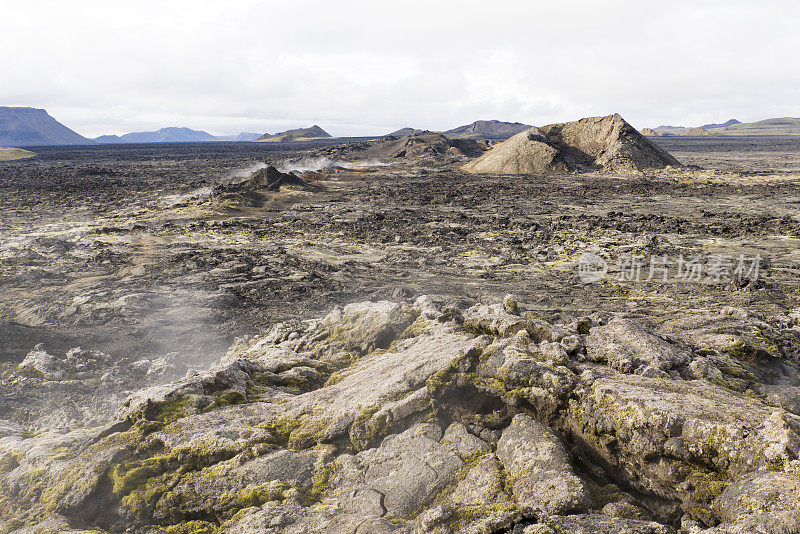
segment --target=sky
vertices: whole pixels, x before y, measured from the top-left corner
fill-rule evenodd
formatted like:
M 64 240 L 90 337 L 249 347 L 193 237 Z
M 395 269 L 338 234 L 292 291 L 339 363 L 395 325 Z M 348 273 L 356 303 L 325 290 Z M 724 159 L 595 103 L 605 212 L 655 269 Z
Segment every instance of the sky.
M 220 135 L 247 132 L 264 133 L 318 124 L 335 136 L 379 135 L 406 126 L 440 131 L 485 118 L 541 125 L 618 112 L 635 126 L 696 125 L 736 118 L 744 122 L 773 117 L 800 116 L 800 31 L 800 3 L 795 0 L 673 0 L 649 3 L 639 0 L 505 0 L 305 1 L 266 1 L 138 0 L 0 1 L 0 105 L 42 107 L 61 122 L 87 137 L 182 125 Z

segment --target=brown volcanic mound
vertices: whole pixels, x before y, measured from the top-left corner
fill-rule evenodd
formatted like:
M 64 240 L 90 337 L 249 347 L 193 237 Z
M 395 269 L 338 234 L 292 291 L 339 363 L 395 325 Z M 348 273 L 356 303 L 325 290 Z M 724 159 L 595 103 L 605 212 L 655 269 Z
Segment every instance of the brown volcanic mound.
M 239 184 L 239 187 L 243 187 L 247 189 L 277 191 L 283 186 L 294 186 L 303 188 L 307 188 L 308 184 L 292 172 L 288 173 L 282 173 L 273 166 L 270 165 L 255 172 L 245 181 Z
M 466 172 L 493 174 L 550 174 L 577 171 L 637 172 L 649 169 L 656 169 L 681 165 L 678 161 L 665 151 L 648 140 L 617 114 L 611 116 L 586 118 L 573 122 L 554 124 L 525 131 L 498 145 L 482 156 L 462 167 Z
M 572 170 L 572 166 L 567 162 L 558 147 L 537 128 L 531 128 L 512 137 L 504 142 L 497 145 L 488 152 L 463 166 L 462 169 L 472 173 L 503 174 L 539 174 L 565 172 Z
M 439 158 L 445 156 L 478 156 L 484 152 L 482 145 L 473 139 L 449 139 L 442 134 L 426 131 L 397 138 L 388 136 L 375 142 L 364 151 L 364 155 L 384 160 L 399 158 L 407 158 L 430 157 Z

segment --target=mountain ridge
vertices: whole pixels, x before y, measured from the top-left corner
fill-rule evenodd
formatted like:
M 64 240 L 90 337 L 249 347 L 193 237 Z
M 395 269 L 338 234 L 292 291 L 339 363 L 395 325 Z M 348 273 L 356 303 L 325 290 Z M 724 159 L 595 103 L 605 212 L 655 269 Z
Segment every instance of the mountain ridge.
M 642 128 L 642 134 L 649 136 L 750 136 L 771 135 L 775 136 L 792 135 L 800 135 L 800 118 L 787 117 L 771 118 L 748 123 L 741 122 L 736 119 L 731 119 L 724 123 L 718 124 L 710 124 L 695 127 L 673 126 L 662 125 L 655 128 Z
M 307 139 L 328 138 L 334 137 L 317 125 L 306 128 L 297 128 L 273 134 L 265 133 L 255 141 L 262 142 L 288 142 Z
M 58 145 L 81 145 L 94 144 L 93 140 L 87 139 L 56 120 L 43 109 L 27 107 L 0 107 L 0 146 L 20 147 Z
M 496 120 L 477 120 L 472 123 L 441 132 L 444 135 L 449 138 L 464 138 L 485 140 L 500 139 L 507 139 L 515 135 L 531 128 L 532 126 L 517 122 L 507 122 Z

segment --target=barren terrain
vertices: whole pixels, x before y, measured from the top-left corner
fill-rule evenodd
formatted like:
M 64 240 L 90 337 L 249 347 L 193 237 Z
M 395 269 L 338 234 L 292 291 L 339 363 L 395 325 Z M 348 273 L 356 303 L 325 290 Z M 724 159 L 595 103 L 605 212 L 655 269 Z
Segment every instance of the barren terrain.
M 411 140 L 382 161 L 359 143 L 144 145 L 36 149 L 37 158 L 0 163 L 0 533 L 291 533 L 736 534 L 800 531 L 800 252 L 800 139 L 661 138 L 656 141 L 688 166 L 626 174 L 484 175 L 459 170 L 470 157 L 434 135 Z
M 712 309 L 727 304 L 752 306 L 768 314 L 792 304 L 797 294 L 800 182 L 800 142 L 793 139 L 658 139 L 682 162 L 712 170 L 631 176 L 595 174 L 548 177 L 468 175 L 451 166 L 399 164 L 323 173 L 317 177 L 318 192 L 286 191 L 271 194 L 263 208 L 237 208 L 202 197 L 210 187 L 267 161 L 282 161 L 287 145 L 215 144 L 153 146 L 42 148 L 38 158 L 2 164 L 0 184 L 0 329 L 0 358 L 18 362 L 37 342 L 57 352 L 79 345 L 115 352 L 161 353 L 175 351 L 193 360 L 215 358 L 237 336 L 253 333 L 276 320 L 321 313 L 336 303 L 393 297 L 411 298 L 423 292 L 480 300 L 516 293 L 534 303 L 543 316 L 577 314 L 600 310 L 629 313 L 653 322 L 687 309 Z M 581 284 L 574 261 L 587 249 L 604 253 L 612 266 L 626 253 L 664 256 L 761 254 L 766 264 L 758 287 L 736 292 L 724 283 L 649 282 Z

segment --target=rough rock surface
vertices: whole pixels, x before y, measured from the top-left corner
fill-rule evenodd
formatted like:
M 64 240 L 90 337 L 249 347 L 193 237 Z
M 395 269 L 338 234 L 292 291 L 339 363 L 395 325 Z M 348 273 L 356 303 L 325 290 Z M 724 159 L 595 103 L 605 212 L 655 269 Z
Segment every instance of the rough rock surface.
M 527 130 L 498 145 L 482 156 L 462 167 L 466 171 L 472 173 L 503 174 L 546 174 L 579 171 L 635 172 L 681 165 L 676 159 L 644 137 L 618 115 L 585 118 L 578 121 L 544 126 Z
M 237 341 L 210 369 L 178 378 L 170 366 L 116 361 L 99 353 L 76 350 L 61 358 L 37 349 L 3 379 L 0 431 L 0 515 L 3 532 L 216 532 L 599 533 L 622 534 L 792 532 L 800 525 L 800 417 L 775 404 L 766 385 L 781 386 L 790 368 L 797 368 L 797 333 L 786 319 L 767 320 L 740 309 L 686 318 L 663 325 L 669 336 L 622 317 L 551 324 L 533 315 L 511 295 L 500 304 L 452 304 L 434 297 L 419 297 L 413 304 L 382 301 L 350 304 L 316 320 L 276 324 L 267 334 Z M 724 359 L 740 358 L 754 372 L 743 382 L 725 382 Z M 769 335 L 776 343 L 759 345 Z
M 559 514 L 580 511 L 585 511 L 591 507 L 591 499 L 585 483 L 573 473 L 567 453 L 557 436 L 551 430 L 524 414 L 518 414 L 504 431 L 497 445 L 497 455 L 513 479 L 512 491 L 520 505 L 538 509 L 550 514 Z
M 483 145 L 472 139 L 450 139 L 441 134 L 425 131 L 397 138 L 388 136 L 367 145 L 361 153 L 361 157 L 374 158 L 386 161 L 401 159 L 426 158 L 440 159 L 448 156 L 452 157 L 467 156 L 475 157 L 484 152 Z
M 263 205 L 266 199 L 264 194 L 270 192 L 276 192 L 284 188 L 311 191 L 315 188 L 293 172 L 283 173 L 271 164 L 253 172 L 247 178 L 229 183 L 220 184 L 213 189 L 212 196 L 219 200 L 244 206 L 256 207 Z

